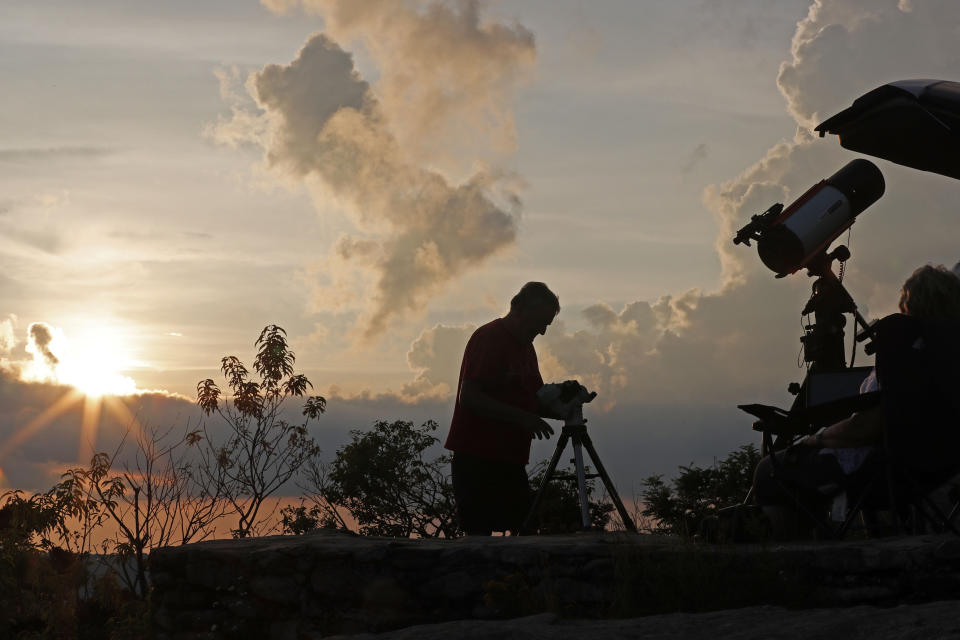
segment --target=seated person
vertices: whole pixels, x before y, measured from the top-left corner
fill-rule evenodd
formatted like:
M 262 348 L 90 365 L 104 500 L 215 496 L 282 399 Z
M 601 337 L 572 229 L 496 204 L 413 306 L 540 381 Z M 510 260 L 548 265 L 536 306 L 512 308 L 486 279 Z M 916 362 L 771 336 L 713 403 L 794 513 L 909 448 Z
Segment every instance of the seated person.
M 800 526 L 800 515 L 804 509 L 811 512 L 825 507 L 825 503 L 863 463 L 869 454 L 882 438 L 882 414 L 879 406 L 853 415 L 825 428 L 817 434 L 808 436 L 789 449 L 776 453 L 776 466 L 768 455 L 758 464 L 754 479 L 754 496 L 772 524 L 774 537 L 781 539 L 811 528 Z M 922 318 L 960 321 L 960 278 L 944 267 L 927 265 L 916 270 L 903 284 L 899 304 L 900 311 L 905 315 Z M 863 382 L 861 393 L 878 390 L 875 369 Z

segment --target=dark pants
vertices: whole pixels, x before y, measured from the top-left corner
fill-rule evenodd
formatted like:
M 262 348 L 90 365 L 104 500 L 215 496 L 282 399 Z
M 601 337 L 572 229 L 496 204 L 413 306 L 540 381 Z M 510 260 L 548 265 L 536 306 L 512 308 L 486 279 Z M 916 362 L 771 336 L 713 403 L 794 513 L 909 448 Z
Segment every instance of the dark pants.
M 775 454 L 775 461 L 768 455 L 758 465 L 754 477 L 755 502 L 764 507 L 778 506 L 786 511 L 765 511 L 771 522 L 773 536 L 778 539 L 809 538 L 822 524 L 830 498 L 846 486 L 847 481 L 839 464 L 834 456 L 822 454 L 816 449 L 803 446 L 798 446 Z
M 461 528 L 469 535 L 489 535 L 494 531 L 509 531 L 517 533 L 530 508 L 531 498 L 525 465 L 491 460 L 455 453 L 452 462 L 452 481 Z
M 821 454 L 819 450 L 803 446 L 798 446 L 776 454 L 776 465 L 767 455 L 757 466 L 754 479 L 756 502 L 761 505 L 769 505 L 778 504 L 790 506 L 798 502 L 807 503 L 822 501 L 836 493 L 847 483 L 841 467 L 833 455 Z

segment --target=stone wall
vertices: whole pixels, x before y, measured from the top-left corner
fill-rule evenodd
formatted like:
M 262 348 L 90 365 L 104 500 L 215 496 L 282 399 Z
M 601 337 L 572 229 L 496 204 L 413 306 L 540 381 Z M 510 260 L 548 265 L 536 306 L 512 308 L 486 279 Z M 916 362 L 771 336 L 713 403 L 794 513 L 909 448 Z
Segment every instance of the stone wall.
M 446 620 L 507 618 L 549 611 L 565 617 L 625 617 L 677 611 L 707 611 L 761 604 L 779 604 L 793 607 L 860 604 L 890 605 L 907 601 L 928 601 L 960 596 L 960 539 L 935 536 L 789 546 L 695 546 L 660 537 L 605 533 L 550 537 L 474 538 L 451 541 L 364 538 L 334 533 L 315 533 L 299 537 L 283 536 L 237 541 L 214 541 L 157 550 L 152 554 L 154 619 L 159 638 L 231 638 L 238 637 L 307 638 L 346 633 L 375 632 Z

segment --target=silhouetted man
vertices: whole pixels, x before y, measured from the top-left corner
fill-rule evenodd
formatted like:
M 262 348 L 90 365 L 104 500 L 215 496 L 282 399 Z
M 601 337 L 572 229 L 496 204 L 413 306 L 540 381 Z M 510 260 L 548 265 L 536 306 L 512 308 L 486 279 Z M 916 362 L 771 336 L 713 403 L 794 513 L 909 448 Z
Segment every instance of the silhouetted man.
M 478 328 L 467 343 L 461 367 L 456 403 L 449 434 L 444 447 L 453 451 L 452 478 L 461 526 L 469 535 L 488 535 L 494 531 L 517 531 L 530 507 L 530 493 L 525 467 L 528 460 L 532 438 L 549 438 L 554 429 L 540 416 L 554 417 L 539 405 L 536 393 L 543 384 L 533 343 L 537 335 L 543 335 L 560 310 L 558 297 L 542 282 L 528 282 L 512 300 L 508 314 Z

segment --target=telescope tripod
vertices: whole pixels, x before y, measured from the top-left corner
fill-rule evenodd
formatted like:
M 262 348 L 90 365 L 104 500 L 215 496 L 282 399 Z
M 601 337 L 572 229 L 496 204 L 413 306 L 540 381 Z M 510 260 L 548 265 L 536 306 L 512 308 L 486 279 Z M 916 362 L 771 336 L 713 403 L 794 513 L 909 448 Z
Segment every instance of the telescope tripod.
M 558 440 L 555 451 L 533 500 L 530 510 L 520 529 L 521 534 L 527 531 L 536 515 L 537 509 L 548 485 L 555 473 L 559 461 L 568 441 L 573 441 L 574 456 L 583 530 L 590 530 L 589 504 L 586 486 L 587 478 L 600 477 L 627 530 L 636 533 L 636 528 L 603 466 L 588 434 L 584 423 L 579 424 L 565 425 Z M 585 447 L 597 470 L 596 474 L 585 474 L 582 449 Z

